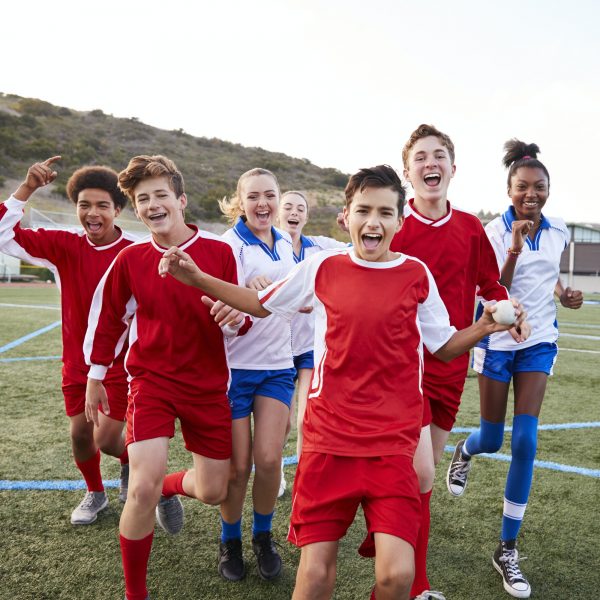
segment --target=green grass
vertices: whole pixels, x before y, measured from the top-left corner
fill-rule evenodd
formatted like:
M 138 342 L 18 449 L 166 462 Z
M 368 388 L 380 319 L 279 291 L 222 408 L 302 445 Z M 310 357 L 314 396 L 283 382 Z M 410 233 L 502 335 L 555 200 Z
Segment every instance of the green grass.
M 78 528 L 70 526 L 68 515 L 81 498 L 82 491 L 0 491 L 0 522 L 4 527 L 0 542 L 0 600 L 114 599 L 124 597 L 117 535 L 120 510 L 116 489 L 109 489 L 110 505 L 94 526 Z M 546 600 L 595 598 L 600 585 L 598 566 L 600 480 L 536 468 L 532 493 L 519 541 L 521 555 L 530 557 L 521 564 L 533 587 L 533 598 Z M 449 600 L 507 600 L 498 577 L 489 560 L 498 539 L 507 463 L 482 458 L 476 459 L 465 498 L 451 499 L 444 488 L 448 456 L 439 467 L 432 502 L 432 522 L 429 570 L 432 586 L 445 592 Z M 68 430 L 60 387 L 60 361 L 0 363 L 0 479 L 79 479 L 71 460 Z M 149 570 L 149 588 L 154 599 L 207 600 L 272 600 L 290 598 L 300 551 L 285 541 L 291 501 L 288 494 L 278 503 L 275 528 L 286 566 L 282 578 L 271 585 L 260 580 L 252 566 L 246 579 L 239 584 L 224 583 L 216 573 L 216 548 L 219 531 L 218 511 L 185 497 L 186 524 L 180 536 L 169 537 L 157 528 Z M 540 421 L 544 423 L 599 421 L 600 355 L 562 351 L 549 385 Z M 600 429 L 539 432 L 538 459 L 594 469 L 600 469 Z M 359 516 L 341 545 L 335 599 L 343 600 L 367 599 L 373 580 L 372 561 L 359 558 L 356 552 L 365 530 Z M 0 307 L 0 346 L 59 319 L 59 313 L 51 310 Z M 0 287 L 0 303 L 59 304 L 56 288 L 33 285 L 25 288 Z M 1 354 L 0 358 L 61 354 L 59 328 Z M 457 426 L 476 426 L 479 419 L 476 377 L 469 375 Z M 600 306 L 585 306 L 580 312 L 559 309 L 559 320 L 600 325 Z M 171 444 L 169 469 L 189 468 L 191 462 L 178 434 Z M 564 338 L 559 345 L 575 349 L 600 350 L 599 341 Z M 116 479 L 119 471 L 117 461 L 104 457 L 102 465 L 105 479 Z M 249 535 L 250 517 L 248 504 L 245 522 L 246 556 L 250 560 Z M 598 329 L 563 328 L 567 331 L 600 336 Z M 294 455 L 295 439 L 293 434 L 285 453 Z M 501 452 L 510 453 L 509 433 Z M 287 467 L 287 480 L 292 481 L 294 467 Z M 461 434 L 451 434 L 450 443 L 455 444 Z

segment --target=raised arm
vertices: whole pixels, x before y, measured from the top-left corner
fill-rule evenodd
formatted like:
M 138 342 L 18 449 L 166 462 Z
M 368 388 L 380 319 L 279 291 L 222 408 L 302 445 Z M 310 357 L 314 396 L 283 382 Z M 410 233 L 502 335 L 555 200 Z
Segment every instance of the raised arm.
M 201 271 L 194 261 L 188 254 L 176 247 L 171 247 L 163 256 L 159 264 L 159 275 L 164 278 L 169 274 L 181 282 L 191 286 L 196 287 L 217 298 L 225 304 L 248 314 L 258 317 L 265 317 L 271 314 L 259 301 L 257 291 L 220 280 Z
M 512 241 L 500 273 L 500 283 L 510 290 L 516 265 L 527 237 L 533 226 L 533 222 L 526 220 L 515 220 L 512 224 Z
M 60 160 L 62 156 L 53 156 L 42 162 L 33 164 L 28 170 L 25 180 L 21 183 L 19 187 L 13 195 L 18 200 L 23 201 L 27 201 L 32 194 L 38 189 L 52 183 L 56 178 L 58 173 L 54 169 L 54 163 Z

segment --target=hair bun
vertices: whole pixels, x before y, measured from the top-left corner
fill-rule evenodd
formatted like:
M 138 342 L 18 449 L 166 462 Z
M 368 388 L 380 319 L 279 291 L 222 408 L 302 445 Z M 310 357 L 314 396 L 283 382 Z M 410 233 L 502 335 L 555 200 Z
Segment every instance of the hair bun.
M 505 167 L 508 168 L 514 163 L 525 158 L 536 159 L 540 150 L 537 144 L 533 143 L 529 144 L 514 138 L 505 143 L 504 146 L 505 154 L 502 161 Z

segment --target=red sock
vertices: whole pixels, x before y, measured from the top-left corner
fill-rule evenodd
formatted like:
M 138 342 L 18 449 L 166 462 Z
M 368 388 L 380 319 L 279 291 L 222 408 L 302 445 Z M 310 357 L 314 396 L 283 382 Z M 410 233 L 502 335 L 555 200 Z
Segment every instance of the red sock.
M 411 597 L 419 595 L 423 591 L 430 589 L 429 582 L 427 576 L 427 555 L 430 526 L 430 507 L 431 489 L 429 492 L 420 494 L 421 502 L 421 523 L 415 551 L 415 576 L 410 594 Z
M 129 463 L 129 459 L 127 447 L 125 447 L 125 449 L 121 456 L 119 458 L 121 464 L 127 464 Z
M 87 486 L 89 492 L 102 492 L 104 489 L 100 468 L 100 452 L 98 449 L 97 452 L 90 458 L 85 461 L 80 462 L 75 459 L 75 463 L 82 474 Z
M 152 545 L 153 531 L 147 536 L 139 540 L 130 540 L 120 535 L 120 541 L 123 569 L 125 581 L 126 595 L 126 600 L 145 600 L 148 595 L 146 584 L 147 567 Z
M 165 496 L 181 495 L 188 496 L 184 490 L 183 485 L 183 480 L 187 470 L 182 471 L 166 475 L 163 482 L 162 495 Z
M 368 600 L 376 600 L 375 591 L 375 586 L 372 590 L 370 597 L 370 599 Z

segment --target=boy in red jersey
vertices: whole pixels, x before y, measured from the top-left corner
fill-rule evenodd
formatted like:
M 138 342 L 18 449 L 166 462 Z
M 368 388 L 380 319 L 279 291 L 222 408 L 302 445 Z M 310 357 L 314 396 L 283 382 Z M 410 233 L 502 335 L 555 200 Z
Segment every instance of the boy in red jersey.
M 274 313 L 289 320 L 303 307 L 313 305 L 315 316 L 315 365 L 304 422 L 303 450 L 294 483 L 292 516 L 288 540 L 303 548 L 293 598 L 297 600 L 329 599 L 334 591 L 338 545 L 361 503 L 376 547 L 376 591 L 378 600 L 407 599 L 413 576 L 413 558 L 420 518 L 419 488 L 412 462 L 422 423 L 422 343 L 440 358 L 447 361 L 469 350 L 486 332 L 508 329 L 493 322 L 493 307 L 486 307 L 482 318 L 469 328 L 458 332 L 451 326 L 430 272 L 421 261 L 390 250 L 390 243 L 401 225 L 400 216 L 406 193 L 396 173 L 389 166 L 379 166 L 353 174 L 347 186 L 344 216 L 354 247 L 317 253 L 297 265 L 286 278 L 259 292 L 231 286 L 202 272 L 190 257 L 178 248 L 169 249 L 161 262 L 160 271 L 214 295 L 231 306 L 262 318 Z M 519 305 L 519 325 L 525 317 Z M 394 392 L 402 388 L 401 398 Z
M 433 274 L 441 297 L 449 313 L 450 323 L 460 330 L 472 324 L 476 294 L 488 301 L 508 299 L 508 292 L 498 281 L 500 275 L 493 250 L 478 218 L 451 205 L 447 198 L 448 188 L 456 169 L 454 146 L 450 137 L 430 125 L 421 125 L 412 133 L 403 150 L 404 175 L 414 189 L 415 197 L 408 202 L 404 211 L 404 224 L 391 243 L 391 250 L 405 252 L 423 261 Z M 411 596 L 425 600 L 444 597 L 438 592 L 430 592 L 426 564 L 430 517 L 429 508 L 436 464 L 441 460 L 448 437 L 456 418 L 467 373 L 469 354 L 465 353 L 450 362 L 444 362 L 430 352 L 425 351 L 425 368 L 423 382 L 425 405 L 423 428 L 415 456 L 415 468 L 419 477 L 422 509 L 422 522 L 417 545 L 415 562 L 416 570 Z M 512 329 L 515 339 L 521 341 L 517 331 Z
M 128 459 L 123 437 L 123 427 L 127 402 L 127 380 L 123 365 L 123 353 L 117 357 L 107 375 L 107 392 L 111 401 L 111 412 L 100 415 L 99 426 L 96 430 L 87 422 L 84 413 L 87 370 L 82 350 L 89 309 L 95 288 L 116 255 L 133 241 L 113 224 L 127 200 L 117 186 L 117 173 L 106 167 L 90 166 L 77 170 L 67 182 L 67 194 L 75 206 L 84 233 L 63 230 L 23 229 L 20 225 L 26 203 L 36 190 L 53 182 L 57 175 L 55 164 L 61 157 L 56 156 L 31 166 L 24 181 L 10 198 L 0 206 L 0 249 L 5 253 L 53 270 L 61 292 L 63 355 L 62 384 L 66 413 L 70 420 L 70 431 L 74 460 L 87 485 L 86 496 L 70 516 L 73 525 L 86 525 L 96 521 L 98 513 L 108 505 L 108 498 L 104 490 L 100 468 L 100 450 L 121 460 L 121 487 L 119 498 L 124 501 L 127 493 Z
M 153 536 L 155 508 L 159 524 L 170 533 L 177 533 L 183 525 L 183 509 L 177 494 L 195 497 L 209 504 L 219 504 L 226 496 L 231 452 L 231 413 L 226 393 L 229 379 L 224 336 L 233 336 L 247 329 L 240 313 L 206 298 L 202 301 L 202 293 L 173 279 L 162 281 L 158 275 L 158 265 L 167 247 L 175 245 L 187 250 L 206 271 L 233 284 L 238 283 L 238 267 L 232 248 L 218 237 L 185 223 L 184 210 L 187 203 L 182 175 L 170 159 L 160 156 L 135 156 L 119 177 L 119 185 L 132 201 L 137 215 L 150 230 L 151 236 L 129 247 L 118 256 L 100 283 L 93 298 L 84 350 L 89 369 L 85 415 L 97 425 L 99 405 L 109 408 L 103 382 L 106 371 L 123 345 L 130 318 L 129 348 L 125 365 L 130 377 L 130 391 L 127 415 L 127 442 L 131 465 L 128 498 L 120 519 L 120 540 L 127 600 L 147 599 L 146 574 Z M 165 477 L 169 440 L 174 434 L 176 417 L 180 422 L 186 448 L 193 453 L 194 470 L 175 473 Z

